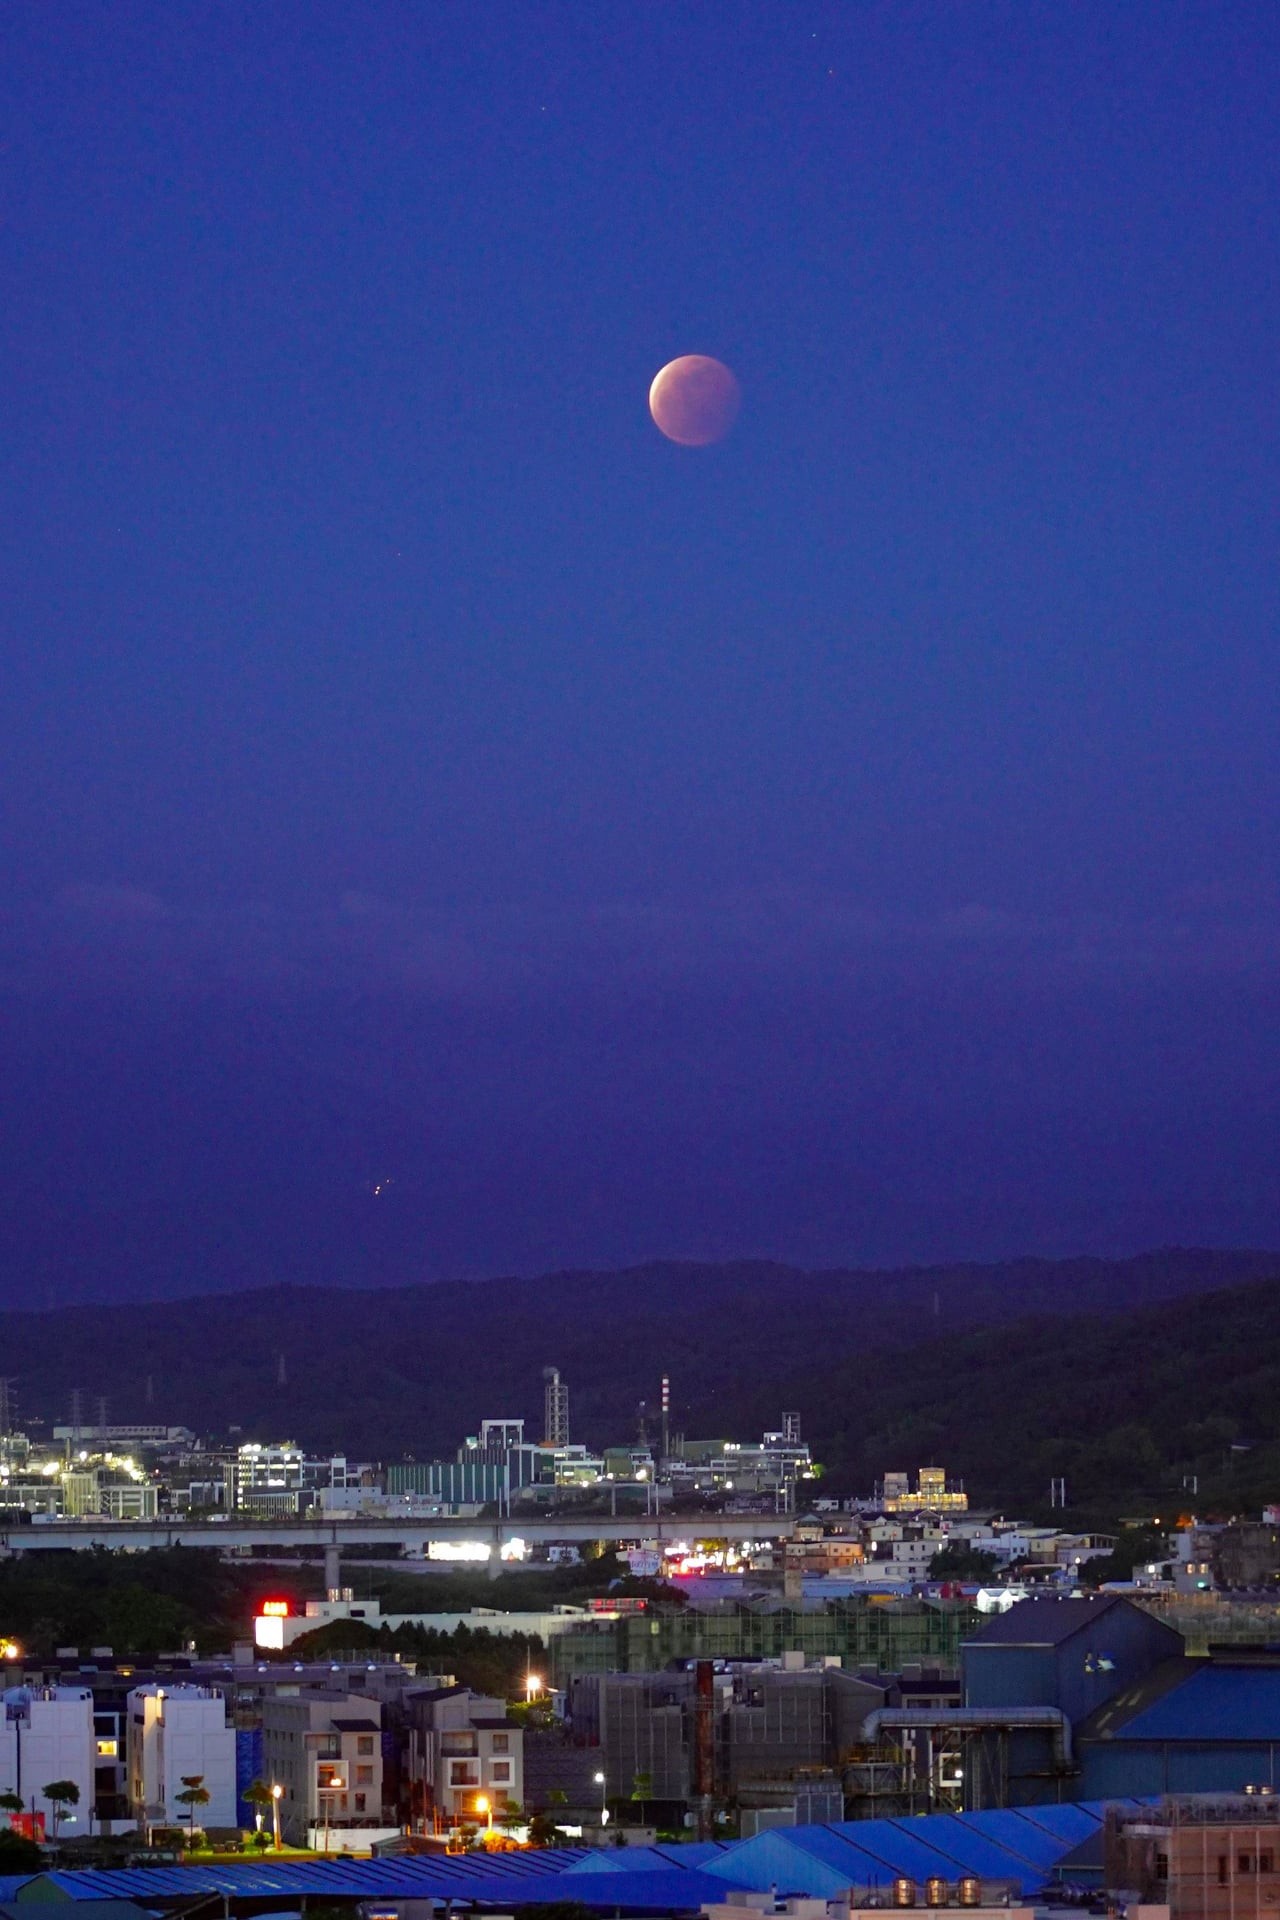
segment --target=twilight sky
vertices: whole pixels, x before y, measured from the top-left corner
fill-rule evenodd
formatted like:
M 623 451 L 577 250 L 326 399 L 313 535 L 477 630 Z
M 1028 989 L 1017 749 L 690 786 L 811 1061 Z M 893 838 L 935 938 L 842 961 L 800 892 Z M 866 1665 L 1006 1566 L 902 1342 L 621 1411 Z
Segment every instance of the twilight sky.
M 697 1254 L 861 1263 L 1198 1242 L 1280 1244 L 1278 616 L 1280 533 L 1280 16 L 1273 4 L 1083 0 L 689 5 L 20 5 L 6 18 L 0 187 L 0 1297 L 13 1301 L 187 1290 L 273 1277 L 364 1282 Z M 675 354 L 715 354 L 741 381 L 742 414 L 723 444 L 695 451 L 663 440 L 646 413 L 649 380 Z

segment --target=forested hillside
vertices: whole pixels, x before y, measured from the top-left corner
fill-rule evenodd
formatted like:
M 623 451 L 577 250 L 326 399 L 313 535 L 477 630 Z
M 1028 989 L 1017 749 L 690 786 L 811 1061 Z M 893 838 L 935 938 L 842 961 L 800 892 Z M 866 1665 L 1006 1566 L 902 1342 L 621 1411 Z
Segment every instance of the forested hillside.
M 1280 1287 L 1264 1281 L 1109 1316 L 1037 1318 L 927 1343 L 876 1368 L 838 1362 L 818 1377 L 812 1438 L 843 1484 L 864 1485 L 885 1468 L 937 1461 L 963 1477 L 977 1500 L 1031 1506 L 1045 1501 L 1051 1477 L 1065 1476 L 1072 1507 L 1106 1513 L 1250 1508 L 1280 1497 Z
M 1280 1271 L 1274 1255 L 1173 1250 L 1126 1261 L 1038 1261 L 880 1273 L 810 1272 L 764 1263 L 711 1266 L 664 1264 L 617 1273 L 582 1273 L 377 1292 L 286 1288 L 189 1302 L 0 1316 L 0 1353 L 24 1419 L 63 1420 L 78 1387 L 87 1421 L 105 1396 L 110 1419 L 182 1422 L 203 1433 L 282 1438 L 384 1460 L 449 1451 L 488 1414 L 528 1417 L 532 1434 L 541 1422 L 541 1367 L 554 1362 L 569 1383 L 572 1437 L 595 1443 L 632 1435 L 642 1400 L 654 1417 L 662 1374 L 671 1375 L 674 1425 L 692 1435 L 749 1435 L 794 1406 L 831 1472 L 857 1486 L 888 1465 L 912 1466 L 935 1455 L 991 1489 L 1037 1487 L 1055 1470 L 1089 1477 L 1095 1433 L 1148 1422 L 1159 1441 L 1199 1419 L 1259 1425 L 1265 1408 L 1235 1410 L 1242 1364 L 1255 1365 L 1266 1345 L 1242 1335 L 1229 1372 L 1216 1382 L 1207 1356 L 1220 1322 L 1219 1289 Z M 1196 1368 L 1197 1412 L 1180 1397 L 1183 1364 Z M 1266 1311 L 1272 1295 L 1265 1285 L 1250 1296 Z

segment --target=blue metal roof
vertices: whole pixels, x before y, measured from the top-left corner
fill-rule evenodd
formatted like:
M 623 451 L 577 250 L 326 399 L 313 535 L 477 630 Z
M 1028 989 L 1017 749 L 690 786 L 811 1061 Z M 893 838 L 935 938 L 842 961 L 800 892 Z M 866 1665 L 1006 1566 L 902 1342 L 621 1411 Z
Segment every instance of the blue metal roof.
M 945 1864 L 931 1869 L 934 1873 L 943 1872 L 950 1880 L 965 1874 L 973 1874 L 982 1878 L 1013 1882 L 1024 1892 L 1033 1892 L 1043 1885 L 1055 1861 L 1042 1866 L 1013 1851 L 999 1839 L 987 1835 L 980 1826 L 966 1824 L 959 1816 L 942 1815 L 929 1818 L 929 1843 L 943 1858 Z M 922 1823 L 907 1820 L 897 1824 L 908 1830 Z
M 708 1862 L 706 1871 L 731 1884 L 763 1890 L 774 1884 L 788 1892 L 831 1895 L 850 1885 L 883 1885 L 900 1874 L 921 1882 L 936 1874 L 953 1881 L 966 1873 L 1014 1883 L 1026 1894 L 1044 1886 L 1058 1861 L 1076 1842 L 1075 1835 L 1058 1841 L 1016 1814 L 992 1815 L 943 1815 L 774 1829 L 728 1848 L 721 1860 Z M 1097 1819 L 1087 1822 L 1086 1831 L 1097 1830 Z
M 1235 1743 L 1280 1741 L 1280 1669 L 1260 1667 L 1234 1667 L 1213 1665 L 1198 1671 L 1123 1724 L 1117 1725 L 1109 1737 L 1119 1740 L 1228 1741 Z
M 665 1871 L 674 1864 L 655 1847 L 647 1846 L 637 1847 L 625 1846 L 592 1849 L 586 1856 L 575 1861 L 566 1871 L 575 1878 L 580 1875 L 606 1872 Z
M 724 1842 L 669 1843 L 639 1847 L 626 1846 L 580 1850 L 566 1870 L 575 1876 L 584 1872 L 619 1871 L 662 1871 L 670 1867 L 686 1870 L 699 1868 L 724 1857 L 729 1850 Z
M 877 1882 L 887 1879 L 885 1867 L 843 1840 L 833 1828 L 820 1826 L 801 1828 L 772 1828 L 730 1847 L 721 1859 L 708 1862 L 702 1871 L 719 1882 L 722 1899 L 726 1889 L 766 1891 L 775 1885 L 780 1894 L 809 1894 L 822 1897 L 834 1897 L 851 1885 Z
M 590 1905 L 629 1911 L 650 1910 L 657 1912 L 696 1911 L 706 1902 L 723 1902 L 729 1890 L 724 1882 L 698 1870 L 668 1866 L 661 1870 L 598 1872 L 572 1876 L 572 1887 L 566 1887 L 563 1876 L 538 1878 L 518 1891 L 519 1904 L 540 1904 L 568 1899 Z M 454 1898 L 466 1898 L 482 1904 L 509 1904 L 514 1896 L 509 1882 L 491 1880 L 478 1873 L 467 1894 L 455 1893 Z
M 1050 1834 L 1063 1847 L 1073 1848 L 1094 1835 L 1101 1824 L 1101 1809 L 1089 1805 L 1074 1803 L 1063 1803 L 1052 1805 L 1039 1805 L 1018 1809 L 1022 1817 Z
M 1043 1828 L 1037 1826 L 1016 1810 L 991 1810 L 974 1814 L 954 1816 L 956 1827 L 997 1845 L 1024 1862 L 1045 1871 L 1051 1871 L 1063 1852 L 1062 1842 Z
M 570 1898 L 592 1906 L 638 1910 L 694 1909 L 735 1889 L 832 1896 L 852 1886 L 883 1886 L 900 1873 L 922 1882 L 935 1873 L 953 1881 L 966 1873 L 1014 1883 L 1025 1895 L 1040 1891 L 1061 1859 L 1100 1828 L 1103 1802 L 772 1829 L 740 1842 L 600 1850 L 569 1848 L 457 1855 L 419 1854 L 366 1859 L 322 1858 L 195 1867 L 167 1866 L 52 1873 L 48 1878 L 74 1900 L 131 1899 L 146 1904 L 207 1893 L 296 1903 L 304 1895 L 370 1899 L 450 1899 L 459 1903 L 504 1906 Z
M 700 1867 L 727 1852 L 726 1842 L 718 1841 L 659 1843 L 654 1851 L 663 1856 L 669 1863 L 683 1867 Z

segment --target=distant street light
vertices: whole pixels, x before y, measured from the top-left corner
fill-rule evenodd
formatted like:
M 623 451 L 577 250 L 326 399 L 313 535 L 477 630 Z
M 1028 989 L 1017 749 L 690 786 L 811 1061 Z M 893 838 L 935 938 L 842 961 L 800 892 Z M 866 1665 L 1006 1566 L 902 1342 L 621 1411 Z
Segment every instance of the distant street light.
M 604 1771 L 597 1771 L 594 1775 L 594 1781 L 601 1789 L 601 1826 L 607 1825 L 610 1817 L 607 1804 L 606 1775 Z
M 485 1795 L 481 1794 L 477 1796 L 474 1804 L 476 1812 L 485 1816 L 486 1832 L 493 1833 L 493 1812 L 491 1800 Z
M 284 1792 L 283 1786 L 278 1783 L 273 1783 L 271 1787 L 273 1822 L 273 1838 L 275 1850 L 279 1851 L 281 1847 L 280 1803 Z
M 526 1701 L 530 1703 L 541 1693 L 543 1685 L 541 1676 L 528 1671 L 525 1682 Z

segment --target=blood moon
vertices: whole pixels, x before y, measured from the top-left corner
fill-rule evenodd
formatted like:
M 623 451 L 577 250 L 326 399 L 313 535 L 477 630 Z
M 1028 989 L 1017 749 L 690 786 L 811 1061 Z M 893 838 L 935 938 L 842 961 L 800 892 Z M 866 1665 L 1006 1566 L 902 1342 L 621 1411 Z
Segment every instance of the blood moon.
M 649 406 L 654 423 L 667 438 L 684 446 L 705 446 L 720 440 L 730 431 L 740 407 L 740 391 L 736 378 L 727 366 L 712 357 L 692 353 L 676 358 L 661 368 L 650 385 Z

